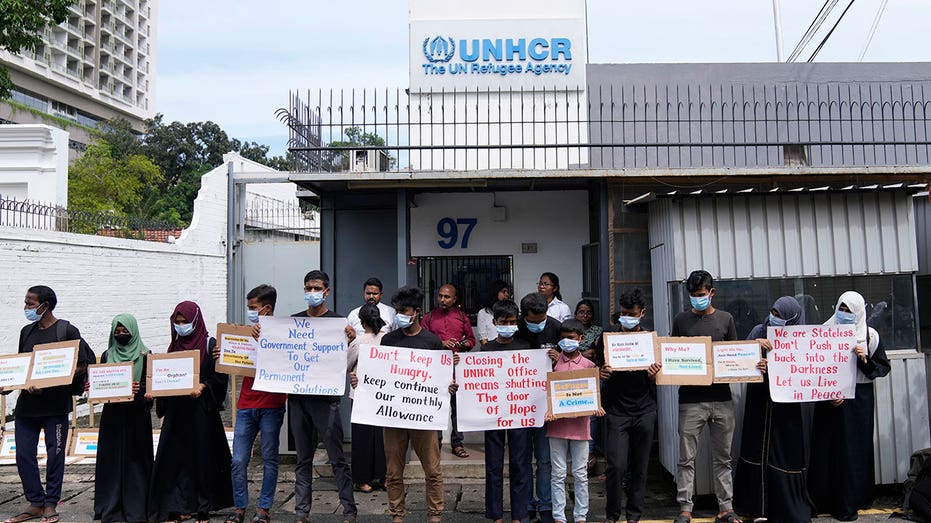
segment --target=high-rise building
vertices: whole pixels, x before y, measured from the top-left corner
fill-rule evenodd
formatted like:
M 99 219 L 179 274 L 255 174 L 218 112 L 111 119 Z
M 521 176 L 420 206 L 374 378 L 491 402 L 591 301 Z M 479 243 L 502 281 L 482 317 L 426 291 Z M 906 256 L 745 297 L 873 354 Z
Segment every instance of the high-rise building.
M 89 130 L 96 127 L 99 122 L 118 117 L 127 119 L 134 129 L 142 132 L 145 119 L 155 115 L 155 87 L 157 0 L 77 0 L 69 9 L 67 19 L 61 25 L 47 28 L 42 36 L 43 42 L 35 51 L 16 55 L 0 50 L 0 62 L 7 67 L 15 87 L 11 102 L 0 102 L 0 123 L 47 123 L 65 128 L 71 133 L 71 149 L 82 150 L 89 137 Z

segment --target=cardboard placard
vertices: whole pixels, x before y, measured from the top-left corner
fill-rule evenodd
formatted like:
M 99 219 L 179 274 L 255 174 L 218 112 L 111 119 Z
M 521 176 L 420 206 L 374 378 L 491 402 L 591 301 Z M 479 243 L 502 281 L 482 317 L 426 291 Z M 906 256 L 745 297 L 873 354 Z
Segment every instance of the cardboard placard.
M 768 356 L 769 389 L 772 401 L 783 403 L 821 401 L 854 398 L 856 388 L 857 358 L 854 352 L 858 340 L 852 325 L 808 325 L 804 326 L 767 327 L 767 336 L 773 347 Z
M 764 379 L 763 375 L 756 366 L 762 359 L 761 347 L 757 341 L 729 341 L 727 342 L 716 342 L 712 343 L 714 370 L 713 383 L 761 383 Z
M 77 363 L 80 340 L 68 340 L 59 342 L 36 345 L 33 350 L 33 361 L 29 379 L 26 385 L 41 388 L 69 385 L 72 383 Z
M 98 443 L 99 433 L 98 429 L 73 429 L 70 443 L 68 456 L 92 457 L 96 457 L 98 448 Z
M 222 323 L 217 323 L 216 337 L 220 353 L 216 363 L 216 371 L 227 374 L 255 377 L 256 353 L 257 348 L 256 341 L 252 336 L 253 327 Z
M 456 394 L 458 409 L 458 430 L 465 432 L 543 426 L 547 402 L 546 391 L 546 375 L 552 368 L 552 362 L 544 349 L 507 351 L 488 351 L 461 354 L 459 364 L 455 366 L 455 374 L 458 387 Z
M 0 356 L 0 390 L 16 390 L 26 388 L 32 365 L 33 353 L 21 353 L 16 354 Z
M 94 364 L 88 366 L 88 378 L 89 388 L 87 394 L 88 403 L 130 402 L 135 398 L 132 389 L 134 376 L 133 371 L 134 366 L 132 362 L 124 362 L 122 363 Z
M 656 362 L 656 336 L 654 332 L 615 332 L 603 334 L 604 360 L 612 371 L 625 371 L 646 370 Z
M 190 394 L 200 382 L 200 351 L 195 350 L 167 353 L 149 354 L 147 364 L 147 392 L 155 397 L 166 396 L 181 396 Z
M 160 429 L 154 429 L 153 432 L 153 456 L 157 456 L 158 449 L 160 438 Z
M 656 384 L 661 385 L 711 385 L 713 381 L 713 367 L 712 342 L 710 337 L 657 337 L 657 361 L 663 366 L 656 376 Z
M 600 377 L 598 368 L 567 371 L 547 372 L 547 391 L 548 409 L 554 418 L 585 417 L 595 414 L 600 407 Z
M 15 431 L 7 431 L 2 433 L 2 442 L 0 442 L 0 459 L 15 459 L 16 454 Z M 37 457 L 44 457 L 47 455 L 47 451 L 45 442 L 44 429 L 40 430 L 37 446 Z

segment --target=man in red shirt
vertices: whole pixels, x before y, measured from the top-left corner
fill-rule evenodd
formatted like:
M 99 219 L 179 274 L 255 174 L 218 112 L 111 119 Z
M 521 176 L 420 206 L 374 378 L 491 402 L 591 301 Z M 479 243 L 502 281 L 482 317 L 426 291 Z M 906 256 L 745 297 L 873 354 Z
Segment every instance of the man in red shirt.
M 445 347 L 455 352 L 470 351 L 475 345 L 476 341 L 469 318 L 457 305 L 456 287 L 447 283 L 439 288 L 438 297 L 439 308 L 435 308 L 425 315 L 421 323 L 423 328 L 436 335 L 442 340 Z M 461 458 L 466 458 L 470 456 L 463 446 L 463 436 L 457 429 L 456 401 L 453 394 L 450 405 L 452 424 L 451 443 L 452 453 Z

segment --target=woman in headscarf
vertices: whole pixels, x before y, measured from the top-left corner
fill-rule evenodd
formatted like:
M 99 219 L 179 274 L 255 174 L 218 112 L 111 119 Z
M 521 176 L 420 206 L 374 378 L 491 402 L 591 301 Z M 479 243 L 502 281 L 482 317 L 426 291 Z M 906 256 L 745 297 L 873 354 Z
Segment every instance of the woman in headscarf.
M 889 373 L 890 365 L 878 333 L 866 324 L 865 300 L 858 292 L 848 291 L 840 296 L 834 314 L 823 325 L 847 325 L 853 327 L 858 342 L 854 352 L 857 362 L 855 398 L 821 402 L 815 404 L 812 432 L 811 464 L 808 482 L 812 500 L 818 513 L 829 513 L 839 521 L 856 521 L 858 509 L 868 507 L 872 501 L 874 482 L 873 430 L 874 426 L 874 389 L 872 381 Z
M 230 470 L 231 456 L 220 415 L 226 395 L 228 375 L 216 373 L 211 352 L 217 341 L 209 336 L 199 305 L 190 301 L 184 301 L 177 305 L 171 316 L 171 339 L 168 352 L 198 350 L 200 355 L 200 382 L 188 396 L 159 397 L 156 403 L 156 415 L 164 418 L 149 491 L 148 509 L 149 521 L 156 522 L 185 520 L 193 514 L 198 522 L 208 521 L 210 512 L 233 505 Z
M 734 508 L 739 514 L 758 520 L 768 520 L 781 523 L 808 523 L 811 519 L 811 506 L 805 480 L 806 468 L 805 439 L 803 433 L 802 411 L 800 403 L 775 403 L 770 399 L 768 378 L 765 373 L 766 359 L 759 365 L 764 374 L 764 382 L 747 384 L 740 452 L 734 484 Z M 767 353 L 772 347 L 767 338 L 767 327 L 799 325 L 803 310 L 795 298 L 784 295 L 773 304 L 768 318 L 751 330 L 748 339 L 759 341 Z
M 100 363 L 133 363 L 133 400 L 129 402 L 105 404 L 100 420 L 96 461 L 94 511 L 94 519 L 104 522 L 147 522 L 146 501 L 153 462 L 153 444 L 151 414 L 151 402 L 144 398 L 146 379 L 145 370 L 147 349 L 141 339 L 136 319 L 131 314 L 120 314 L 112 320 L 110 332 L 108 350 L 101 355 Z

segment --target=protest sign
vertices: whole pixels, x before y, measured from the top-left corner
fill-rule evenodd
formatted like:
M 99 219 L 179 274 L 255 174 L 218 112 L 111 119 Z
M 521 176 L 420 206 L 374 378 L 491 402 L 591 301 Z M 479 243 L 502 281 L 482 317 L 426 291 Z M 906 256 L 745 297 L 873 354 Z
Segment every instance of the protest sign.
M 345 391 L 348 345 L 345 330 L 347 323 L 346 318 L 327 318 L 293 317 L 282 318 L 260 316 L 261 332 L 257 345 L 255 381 L 252 387 L 256 390 L 271 392 L 304 395 L 342 396 Z
M 351 423 L 385 427 L 424 430 L 442 430 L 447 427 L 449 418 L 449 395 L 448 388 L 453 379 L 453 356 L 450 350 L 428 350 L 369 345 L 359 347 L 359 358 L 356 370 L 358 382 L 355 392 Z
M 642 332 L 622 333 L 603 333 L 604 355 L 605 361 L 610 366 L 612 371 L 624 371 L 643 370 L 648 368 L 655 362 L 656 346 L 656 337 L 654 332 Z
M 132 391 L 133 381 L 133 362 L 98 364 L 88 366 L 88 377 L 89 387 L 87 395 L 89 402 L 107 403 L 112 402 L 125 402 L 132 401 L 134 396 Z
M 546 409 L 546 373 L 552 369 L 552 363 L 544 349 L 516 351 L 494 351 L 460 354 L 460 361 L 455 370 L 458 389 L 456 393 L 458 426 L 459 431 L 476 431 L 543 426 Z
M 147 372 L 147 392 L 157 397 L 162 396 L 181 396 L 190 394 L 200 382 L 200 351 L 195 350 L 166 353 L 148 355 Z
M 773 402 L 804 402 L 855 398 L 856 356 L 853 352 L 857 344 L 856 335 L 852 325 L 838 325 L 824 326 L 804 326 L 768 327 L 767 336 L 773 347 L 768 356 L 769 389 Z
M 712 343 L 710 337 L 657 337 L 658 362 L 663 366 L 656 376 L 656 383 L 660 385 L 711 385 L 713 380 L 712 355 Z
M 551 372 L 547 373 L 547 391 L 549 412 L 556 418 L 591 416 L 600 408 L 600 391 L 599 368 Z
M 5 431 L 2 435 L 2 441 L 0 441 L 0 458 L 15 458 L 16 454 L 15 431 Z M 37 457 L 44 457 L 47 455 L 47 451 L 44 434 L 44 429 L 39 431 L 37 446 Z
M 80 340 L 68 340 L 64 341 L 37 345 L 33 348 L 33 363 L 27 386 L 31 387 L 44 388 L 71 384 L 73 379 L 77 363 Z
M 233 375 L 255 376 L 256 350 L 256 341 L 252 336 L 252 326 L 244 326 L 222 323 L 217 323 L 216 336 L 220 353 L 216 363 L 217 372 Z
M 96 457 L 98 449 L 98 440 L 99 436 L 98 429 L 73 429 L 72 436 L 68 455 L 72 456 L 91 457 Z
M 0 390 L 14 390 L 26 388 L 32 364 L 33 353 L 22 353 L 18 354 L 0 356 Z
M 759 343 L 754 341 L 734 342 L 716 342 L 712 344 L 714 367 L 714 383 L 762 382 L 764 377 L 757 366 L 762 357 Z

